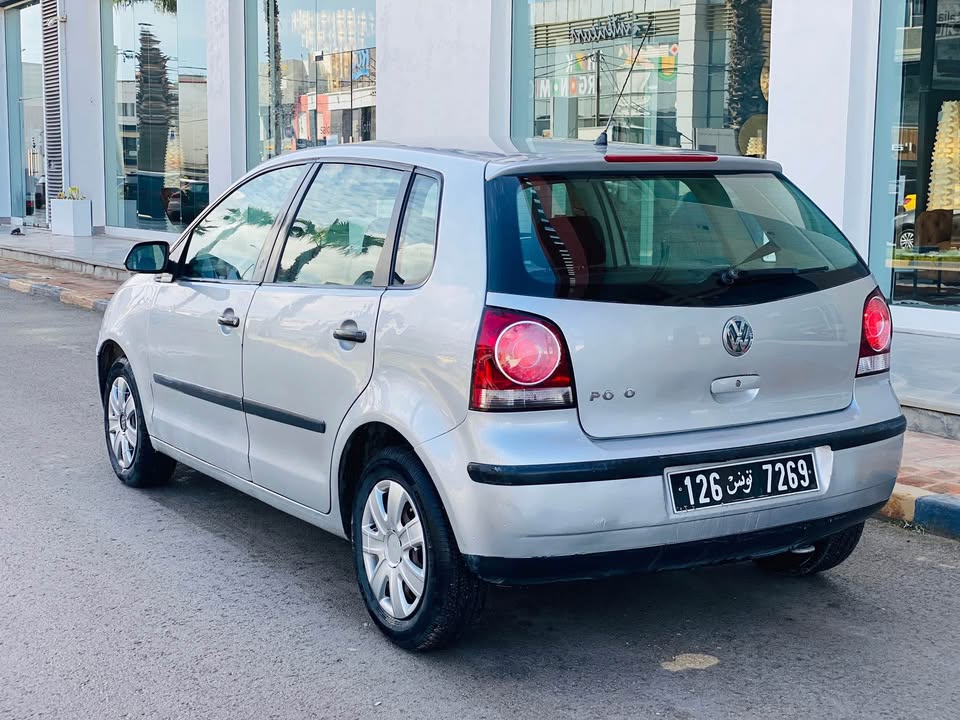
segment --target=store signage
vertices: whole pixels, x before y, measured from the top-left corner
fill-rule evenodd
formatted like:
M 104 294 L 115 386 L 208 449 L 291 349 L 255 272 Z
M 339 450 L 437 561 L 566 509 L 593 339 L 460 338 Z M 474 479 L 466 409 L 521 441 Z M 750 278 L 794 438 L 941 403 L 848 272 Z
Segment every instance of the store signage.
M 572 44 L 591 43 L 626 38 L 636 38 L 641 37 L 646 33 L 647 27 L 640 20 L 639 15 L 627 13 L 625 14 L 613 15 L 595 20 L 592 26 L 585 28 L 570 28 L 569 39 Z

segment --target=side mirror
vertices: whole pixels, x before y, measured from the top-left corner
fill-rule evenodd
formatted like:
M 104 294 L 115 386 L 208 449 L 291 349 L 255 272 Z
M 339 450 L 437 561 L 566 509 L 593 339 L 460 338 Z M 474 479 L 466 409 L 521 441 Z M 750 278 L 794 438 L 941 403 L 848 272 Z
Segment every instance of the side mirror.
M 125 266 L 128 271 L 147 274 L 160 274 L 167 271 L 167 262 L 170 248 L 168 243 L 163 241 L 150 241 L 136 244 L 129 252 L 125 261 Z

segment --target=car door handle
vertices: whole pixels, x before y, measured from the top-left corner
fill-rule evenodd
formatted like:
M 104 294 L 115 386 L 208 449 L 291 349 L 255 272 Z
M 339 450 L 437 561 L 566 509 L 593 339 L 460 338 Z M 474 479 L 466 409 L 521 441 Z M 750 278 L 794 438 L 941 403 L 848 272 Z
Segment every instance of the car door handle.
M 235 315 L 220 315 L 217 321 L 219 325 L 224 326 L 236 328 L 240 326 L 240 318 Z
M 338 340 L 357 343 L 363 343 L 367 340 L 367 335 L 365 331 L 354 328 L 346 327 L 341 327 L 333 331 L 333 337 Z

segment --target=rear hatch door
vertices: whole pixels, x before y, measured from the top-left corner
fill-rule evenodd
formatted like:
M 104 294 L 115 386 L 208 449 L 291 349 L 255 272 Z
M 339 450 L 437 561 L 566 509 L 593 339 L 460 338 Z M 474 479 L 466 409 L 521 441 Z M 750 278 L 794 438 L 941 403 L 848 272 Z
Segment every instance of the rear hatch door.
M 571 353 L 581 425 L 588 435 L 599 438 L 627 437 L 759 423 L 844 409 L 852 402 L 864 299 L 875 286 L 863 264 L 839 231 L 810 201 L 775 173 L 680 171 L 666 173 L 532 174 L 491 180 L 490 277 L 491 302 L 539 313 L 559 325 Z

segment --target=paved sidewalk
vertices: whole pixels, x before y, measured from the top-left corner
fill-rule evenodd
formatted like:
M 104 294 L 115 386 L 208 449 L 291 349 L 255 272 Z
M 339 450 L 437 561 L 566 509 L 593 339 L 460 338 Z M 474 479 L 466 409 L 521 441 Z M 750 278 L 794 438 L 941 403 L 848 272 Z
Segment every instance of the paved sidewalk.
M 908 432 L 905 437 L 904 453 L 900 473 L 892 498 L 881 513 L 890 519 L 905 522 L 922 529 L 938 534 L 960 538 L 960 442 L 917 432 Z
M 46 296 L 64 303 L 96 311 L 103 312 L 113 294 L 119 286 L 119 282 L 51 268 L 30 263 L 0 258 L 0 286 L 24 293 Z

